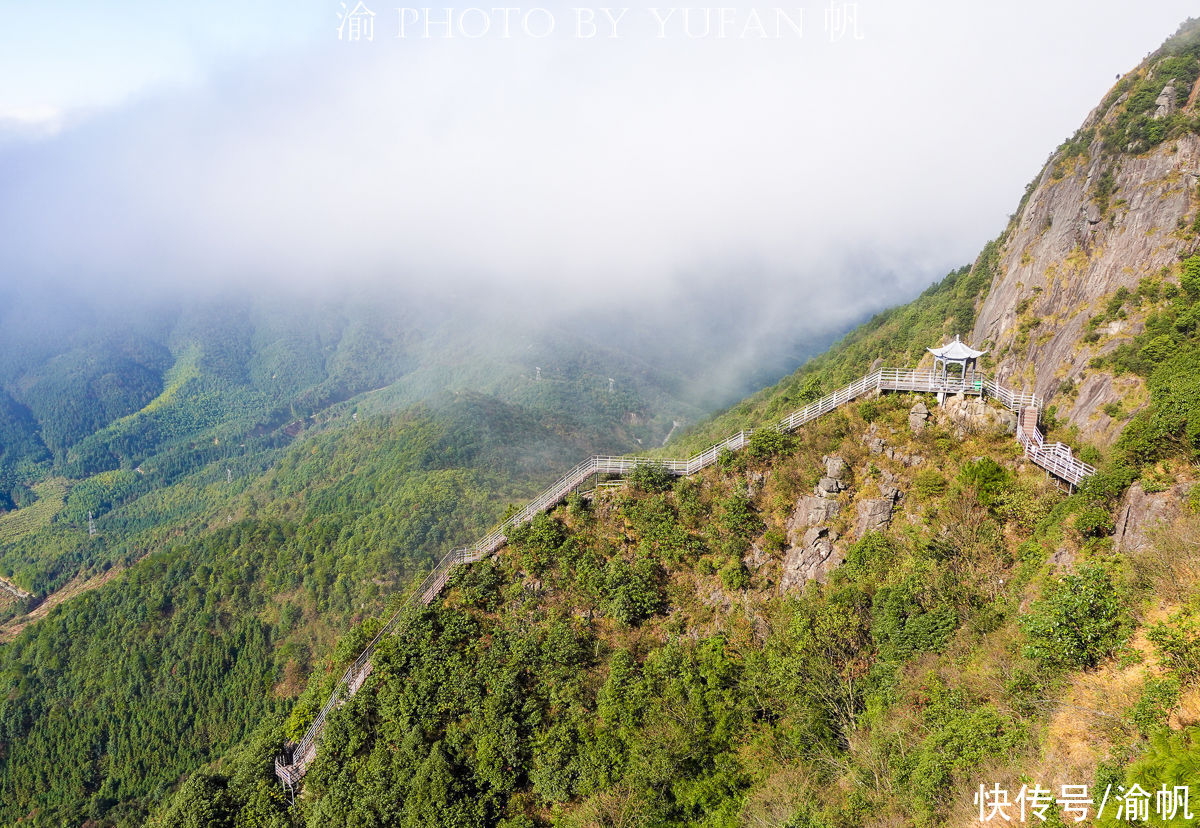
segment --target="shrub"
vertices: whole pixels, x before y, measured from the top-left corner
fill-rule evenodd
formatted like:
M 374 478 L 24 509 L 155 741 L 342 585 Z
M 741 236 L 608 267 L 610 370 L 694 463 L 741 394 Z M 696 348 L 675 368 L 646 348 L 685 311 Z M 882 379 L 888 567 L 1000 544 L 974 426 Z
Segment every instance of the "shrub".
M 1200 766 L 1200 728 L 1193 727 L 1179 732 L 1161 731 L 1152 736 L 1148 748 L 1141 758 L 1127 767 L 1123 780 L 1118 768 L 1106 767 L 1114 791 L 1118 790 L 1117 785 L 1123 782 L 1127 788 L 1135 784 L 1148 791 L 1158 791 L 1164 784 L 1169 790 L 1179 786 L 1194 785 L 1197 771 Z M 1100 824 L 1106 826 L 1128 826 L 1129 822 L 1112 819 L 1116 812 L 1110 809 Z M 1178 826 L 1195 824 L 1192 820 L 1177 819 L 1170 822 L 1162 822 L 1156 819 L 1152 824 Z
M 916 653 L 941 650 L 958 627 L 958 617 L 953 606 L 947 603 L 935 603 L 930 607 L 923 606 L 926 601 L 924 586 L 915 575 L 898 584 L 880 587 L 873 600 L 871 632 L 877 643 L 881 659 L 904 660 Z
M 1120 642 L 1125 631 L 1127 614 L 1124 600 L 1106 572 L 1097 566 L 1085 566 L 1076 574 L 1070 574 L 1050 584 L 1042 596 L 1020 620 L 1029 641 L 1025 654 L 1047 666 L 1084 668 L 1096 666 L 1102 659 L 1110 655 Z
M 883 408 L 878 399 L 867 399 L 858 404 L 858 410 L 859 414 L 865 422 L 870 423 L 876 421 L 883 412 Z
M 1104 507 L 1090 504 L 1077 514 L 1074 523 L 1074 528 L 1085 537 L 1104 537 L 1111 534 L 1116 529 L 1110 510 Z
M 960 483 L 969 488 L 973 488 L 980 503 L 985 506 L 991 506 L 1010 479 L 1009 472 L 990 458 L 985 457 L 965 464 L 959 475 Z
M 747 453 L 755 459 L 764 460 L 789 453 L 794 448 L 795 440 L 792 436 L 779 431 L 773 428 L 759 428 L 751 436 L 747 445 Z
M 1147 636 L 1155 646 L 1160 663 L 1185 682 L 1200 676 L 1200 631 L 1195 615 L 1185 612 L 1178 612 L 1171 616 L 1168 623 L 1156 623 L 1148 629 Z
M 627 482 L 635 490 L 647 493 L 661 493 L 671 488 L 675 479 L 674 475 L 659 463 L 646 463 L 636 466 L 627 476 Z
M 1152 463 L 1174 452 L 1179 452 L 1189 459 L 1200 458 L 1200 352 L 1194 348 L 1186 348 L 1167 359 L 1159 363 L 1150 374 L 1147 384 L 1151 393 L 1151 405 L 1137 414 L 1126 427 L 1117 443 L 1133 466 L 1140 467 Z
M 559 521 L 543 513 L 538 513 L 530 522 L 511 527 L 507 532 L 509 542 L 519 549 L 522 566 L 528 571 L 536 574 L 542 572 L 568 537 L 566 529 Z
M 632 567 L 621 558 L 611 560 L 605 570 L 604 586 L 605 596 L 604 606 L 606 613 L 623 624 L 632 626 L 658 612 L 665 603 L 663 595 L 658 586 L 658 567 L 649 559 L 641 559 Z
M 1165 727 L 1167 718 L 1172 710 L 1178 705 L 1180 686 L 1178 680 L 1171 678 L 1148 678 L 1145 682 L 1139 698 L 1130 711 L 1130 719 L 1142 734 L 1149 735 Z
M 763 543 L 764 550 L 770 552 L 780 552 L 787 547 L 787 537 L 786 533 L 777 529 L 771 529 L 764 534 Z
M 1200 298 L 1200 256 L 1192 256 L 1183 262 L 1180 280 L 1180 288 L 1187 297 L 1193 300 Z
M 1162 362 L 1171 356 L 1178 347 L 1170 336 L 1164 334 L 1156 336 L 1142 346 L 1140 355 L 1143 360 L 1153 365 Z
M 819 376 L 812 376 L 807 378 L 801 387 L 797 399 L 802 405 L 806 405 L 819 399 L 824 395 L 823 387 Z
M 724 540 L 725 552 L 740 557 L 745 551 L 751 538 L 761 530 L 763 525 L 750 500 L 743 491 L 735 491 L 721 501 L 721 514 L 717 522 L 725 536 Z
M 901 763 L 902 780 L 913 793 L 918 804 L 929 811 L 917 824 L 931 824 L 936 821 L 928 818 L 946 804 L 946 798 L 969 773 L 989 758 L 1003 755 L 1015 749 L 1022 741 L 1023 733 L 1019 723 L 989 704 L 972 704 L 960 691 L 929 688 L 930 703 L 925 712 L 927 735 Z
M 947 480 L 941 473 L 934 469 L 926 469 L 917 473 L 914 479 L 914 488 L 917 495 L 923 499 L 938 497 L 945 493 L 947 486 Z
M 748 571 L 741 561 L 736 561 L 729 564 L 721 570 L 720 576 L 722 583 L 726 589 L 732 591 L 743 590 L 750 585 L 750 576 Z

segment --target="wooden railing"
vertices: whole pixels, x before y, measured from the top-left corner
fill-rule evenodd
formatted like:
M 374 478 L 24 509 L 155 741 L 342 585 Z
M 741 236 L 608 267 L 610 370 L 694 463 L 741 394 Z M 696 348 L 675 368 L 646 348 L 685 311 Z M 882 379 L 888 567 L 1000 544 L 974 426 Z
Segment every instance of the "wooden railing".
M 717 462 L 722 453 L 744 449 L 754 432 L 747 428 L 685 460 L 642 457 L 593 456 L 574 467 L 490 533 L 470 545 L 449 551 L 400 605 L 352 665 L 344 673 L 299 743 L 285 756 L 276 759 L 275 768 L 279 780 L 292 791 L 316 755 L 317 743 L 330 712 L 357 692 L 371 671 L 370 659 L 380 639 L 399 630 L 416 607 L 427 605 L 438 595 L 458 565 L 476 562 L 494 553 L 507 542 L 507 531 L 554 507 L 593 476 L 625 476 L 641 465 L 656 465 L 677 476 L 690 476 Z M 1069 447 L 1059 443 L 1046 443 L 1036 427 L 1037 412 L 1041 409 L 1041 401 L 1036 395 L 1010 390 L 981 374 L 947 375 L 934 371 L 881 368 L 789 415 L 770 428 L 787 433 L 865 394 L 880 391 L 890 391 L 990 396 L 1018 414 L 1017 437 L 1030 461 L 1075 487 L 1087 476 L 1095 473 L 1095 468 L 1074 458 Z

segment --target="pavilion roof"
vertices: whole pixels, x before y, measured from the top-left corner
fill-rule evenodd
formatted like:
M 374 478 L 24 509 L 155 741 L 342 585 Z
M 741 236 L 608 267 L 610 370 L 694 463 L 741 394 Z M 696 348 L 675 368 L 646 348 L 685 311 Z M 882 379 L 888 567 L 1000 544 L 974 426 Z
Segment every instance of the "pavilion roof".
M 956 360 L 975 359 L 987 352 L 976 350 L 961 341 L 957 334 L 953 341 L 938 348 L 926 348 L 929 352 L 938 358 L 948 360 Z

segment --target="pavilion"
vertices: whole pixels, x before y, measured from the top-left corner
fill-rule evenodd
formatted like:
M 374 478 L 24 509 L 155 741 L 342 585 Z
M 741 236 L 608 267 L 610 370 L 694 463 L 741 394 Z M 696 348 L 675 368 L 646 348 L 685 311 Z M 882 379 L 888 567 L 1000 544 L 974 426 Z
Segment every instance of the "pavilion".
M 934 371 L 937 372 L 940 362 L 942 378 L 946 378 L 948 374 L 948 366 L 953 365 L 959 366 L 962 378 L 966 379 L 968 370 L 972 371 L 976 370 L 978 357 L 988 352 L 975 349 L 961 341 L 960 337 L 956 334 L 953 341 L 938 348 L 926 348 L 934 357 Z

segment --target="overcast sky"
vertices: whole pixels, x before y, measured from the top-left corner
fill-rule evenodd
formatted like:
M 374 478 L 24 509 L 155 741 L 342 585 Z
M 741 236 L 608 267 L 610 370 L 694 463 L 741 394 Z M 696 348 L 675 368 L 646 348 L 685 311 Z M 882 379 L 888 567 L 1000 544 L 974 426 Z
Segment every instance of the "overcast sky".
M 892 0 L 839 4 L 840 20 L 828 19 L 829 2 L 713 8 L 706 37 L 697 5 L 687 31 L 680 13 L 631 6 L 613 32 L 599 11 L 597 37 L 579 37 L 574 6 L 527 4 L 510 15 L 507 39 L 492 5 L 456 5 L 449 39 L 436 9 L 430 39 L 423 38 L 424 13 L 371 2 L 373 39 L 350 41 L 340 3 L 315 0 L 174 3 L 46 0 L 6 7 L 0 46 L 0 280 L 68 277 L 90 283 L 174 286 L 386 279 L 444 286 L 486 282 L 520 295 L 643 296 L 683 284 L 763 293 L 764 312 L 845 320 L 910 297 L 996 236 L 1050 151 L 1070 134 L 1115 80 L 1176 29 L 1194 4 L 1180 0 Z

